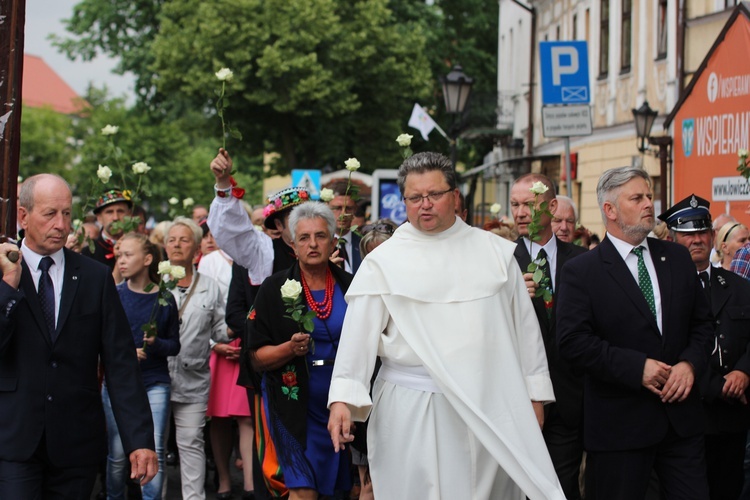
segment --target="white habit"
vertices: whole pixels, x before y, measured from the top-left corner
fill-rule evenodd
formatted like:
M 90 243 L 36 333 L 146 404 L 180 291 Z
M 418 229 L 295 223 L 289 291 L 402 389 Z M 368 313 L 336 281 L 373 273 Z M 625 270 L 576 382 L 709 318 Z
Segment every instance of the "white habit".
M 406 498 L 524 499 L 564 499 L 530 401 L 554 402 L 543 341 L 532 305 L 513 254 L 516 244 L 457 220 L 449 229 L 437 234 L 425 234 L 406 223 L 364 260 L 346 296 L 349 303 L 333 373 L 328 402 L 347 402 L 355 421 L 364 421 L 372 411 L 368 431 L 368 451 L 375 498 L 399 499 Z M 368 389 L 377 354 L 384 361 L 371 400 Z

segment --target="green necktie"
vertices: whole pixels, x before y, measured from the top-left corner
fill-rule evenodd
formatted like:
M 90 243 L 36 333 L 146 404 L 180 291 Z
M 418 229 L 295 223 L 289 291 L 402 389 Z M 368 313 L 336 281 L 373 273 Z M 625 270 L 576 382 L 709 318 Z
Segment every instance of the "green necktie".
M 652 283 L 643 256 L 643 247 L 636 247 L 631 251 L 638 257 L 638 281 L 639 287 L 645 298 L 651 311 L 656 318 L 656 313 L 655 302 Z

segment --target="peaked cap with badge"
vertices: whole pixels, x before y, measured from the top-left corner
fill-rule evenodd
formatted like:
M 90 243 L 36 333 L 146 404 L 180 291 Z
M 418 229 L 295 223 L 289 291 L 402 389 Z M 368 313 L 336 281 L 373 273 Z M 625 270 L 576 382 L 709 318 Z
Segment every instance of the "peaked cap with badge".
M 677 203 L 657 217 L 666 223 L 669 229 L 678 232 L 696 232 L 708 230 L 712 230 L 712 221 L 710 211 L 710 202 L 693 194 Z

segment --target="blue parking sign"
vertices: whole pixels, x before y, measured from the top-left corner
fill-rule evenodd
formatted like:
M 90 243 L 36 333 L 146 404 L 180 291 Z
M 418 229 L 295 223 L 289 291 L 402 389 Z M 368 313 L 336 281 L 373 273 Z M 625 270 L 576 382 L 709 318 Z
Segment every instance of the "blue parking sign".
M 542 87 L 542 103 L 546 105 L 559 104 L 577 104 L 590 102 L 590 94 L 587 41 L 558 41 L 556 42 L 540 42 L 540 63 Z

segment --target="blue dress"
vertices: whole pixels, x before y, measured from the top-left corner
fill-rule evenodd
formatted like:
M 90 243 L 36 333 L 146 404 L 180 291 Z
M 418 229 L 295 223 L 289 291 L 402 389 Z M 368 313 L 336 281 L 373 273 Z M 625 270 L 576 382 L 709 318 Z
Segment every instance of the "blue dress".
M 349 491 L 351 487 L 350 458 L 348 449 L 344 452 L 336 453 L 327 429 L 329 413 L 327 403 L 333 368 L 332 364 L 313 366 L 313 360 L 331 360 L 335 359 L 346 309 L 346 303 L 340 287 L 336 283 L 334 291 L 332 314 L 325 320 L 314 317 L 314 329 L 311 336 L 314 341 L 314 353 L 307 354 L 307 364 L 310 375 L 309 390 L 309 402 L 307 410 L 307 443 L 304 452 L 305 462 L 285 463 L 281 453 L 278 457 L 287 488 L 307 488 L 314 489 L 322 495 L 332 496 L 337 491 Z M 318 302 L 324 299 L 325 290 L 311 291 L 313 299 Z M 266 386 L 264 381 L 263 388 L 265 411 L 268 419 L 268 409 L 266 393 Z M 315 484 L 309 484 L 312 477 Z

